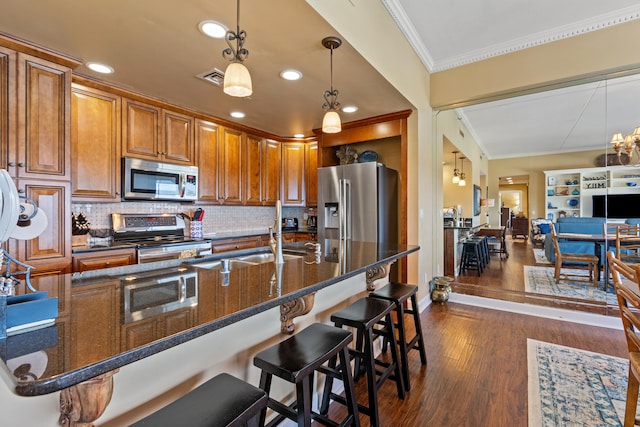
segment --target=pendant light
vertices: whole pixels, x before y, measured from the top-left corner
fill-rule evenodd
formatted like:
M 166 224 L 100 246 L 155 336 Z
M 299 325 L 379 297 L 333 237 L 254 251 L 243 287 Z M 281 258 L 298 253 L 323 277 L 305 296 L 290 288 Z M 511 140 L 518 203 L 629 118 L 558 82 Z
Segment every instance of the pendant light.
M 325 103 L 323 103 L 322 108 L 326 112 L 323 119 L 322 130 L 325 133 L 337 133 L 341 131 L 341 121 L 337 111 L 340 107 L 340 103 L 337 102 L 338 90 L 333 88 L 332 80 L 333 66 L 332 58 L 333 56 L 333 50 L 339 47 L 343 41 L 337 37 L 331 36 L 323 39 L 322 44 L 325 48 L 330 49 L 330 90 L 325 91 L 324 94 Z
M 457 154 L 460 152 L 458 151 L 454 151 L 452 152 L 454 155 L 454 167 L 452 181 L 453 184 L 458 184 L 460 180 L 459 172 L 457 168 Z
M 242 62 L 248 58 L 249 51 L 243 47 L 246 37 L 246 32 L 240 29 L 239 21 L 240 19 L 240 0 L 237 0 L 237 22 L 236 33 L 230 30 L 226 32 L 225 38 L 229 47 L 223 50 L 222 54 L 225 59 L 231 61 L 225 71 L 223 90 L 226 94 L 236 97 L 246 97 L 252 95 L 252 84 L 249 72 Z
M 464 172 L 464 159 L 467 157 L 461 156 L 461 171 L 459 180 L 458 185 L 461 186 L 466 186 L 466 178 Z

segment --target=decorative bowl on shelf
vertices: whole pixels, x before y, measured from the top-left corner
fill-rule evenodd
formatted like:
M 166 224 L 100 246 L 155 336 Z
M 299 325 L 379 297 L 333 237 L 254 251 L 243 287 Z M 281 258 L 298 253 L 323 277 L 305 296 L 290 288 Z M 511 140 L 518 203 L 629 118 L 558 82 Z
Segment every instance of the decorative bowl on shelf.
M 637 186 L 637 183 L 635 182 L 626 182 L 626 186 L 630 187 L 634 187 Z
M 579 195 L 580 193 L 581 192 L 577 189 L 573 189 L 572 191 L 572 195 Z
M 571 198 L 567 200 L 567 206 L 573 208 L 577 207 L 579 204 L 579 199 L 575 198 Z

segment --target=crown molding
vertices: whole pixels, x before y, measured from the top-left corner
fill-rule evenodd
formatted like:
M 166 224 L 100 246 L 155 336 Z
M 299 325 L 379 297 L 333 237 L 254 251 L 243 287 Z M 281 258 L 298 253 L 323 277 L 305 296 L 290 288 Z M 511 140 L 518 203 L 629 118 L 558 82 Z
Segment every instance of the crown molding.
M 436 62 L 420 38 L 413 24 L 402 7 L 399 0 L 381 0 L 384 5 L 430 73 L 441 71 L 503 55 L 599 30 L 635 20 L 640 19 L 640 5 L 635 5 L 591 18 L 512 40 L 444 59 Z

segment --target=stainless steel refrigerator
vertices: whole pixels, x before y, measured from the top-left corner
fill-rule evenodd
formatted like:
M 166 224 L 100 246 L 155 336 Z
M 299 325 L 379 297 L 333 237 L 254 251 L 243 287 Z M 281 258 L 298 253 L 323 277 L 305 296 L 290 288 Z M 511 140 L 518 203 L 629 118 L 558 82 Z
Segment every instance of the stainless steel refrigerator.
M 394 243 L 398 243 L 398 175 L 396 171 L 376 162 L 370 162 L 318 168 L 318 241 L 326 244 L 326 239 Z

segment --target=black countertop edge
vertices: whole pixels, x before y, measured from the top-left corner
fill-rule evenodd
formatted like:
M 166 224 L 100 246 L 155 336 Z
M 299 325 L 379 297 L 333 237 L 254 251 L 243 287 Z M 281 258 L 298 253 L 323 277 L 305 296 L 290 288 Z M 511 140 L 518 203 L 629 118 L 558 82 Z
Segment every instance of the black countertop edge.
M 70 387 L 158 353 L 258 314 L 305 295 L 315 292 L 339 282 L 365 272 L 374 267 L 395 261 L 420 250 L 420 246 L 415 246 L 367 265 L 344 274 L 277 298 L 208 323 L 128 351 L 100 362 L 80 368 L 76 370 L 41 381 L 37 380 L 24 383 L 15 382 L 15 377 L 7 371 L 6 363 L 0 363 L 3 372 L 15 386 L 13 390 L 15 394 L 22 396 L 34 396 L 48 394 Z M 366 286 L 363 282 L 363 291 Z

